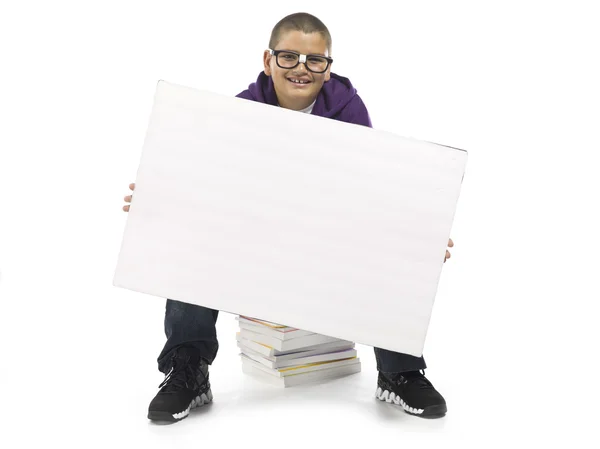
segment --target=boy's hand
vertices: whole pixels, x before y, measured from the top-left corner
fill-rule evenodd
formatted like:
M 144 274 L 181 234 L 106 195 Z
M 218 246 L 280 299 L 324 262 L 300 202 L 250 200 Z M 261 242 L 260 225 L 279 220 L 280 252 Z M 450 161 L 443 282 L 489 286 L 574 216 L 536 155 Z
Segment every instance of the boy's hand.
M 124 201 L 130 203 L 131 203 L 133 193 L 132 194 L 124 197 Z M 129 188 L 132 192 L 134 191 L 135 187 L 135 183 L 131 183 L 129 186 Z M 125 205 L 124 207 L 123 205 L 123 210 L 126 212 L 128 212 L 130 208 L 130 205 Z
M 451 258 L 451 253 L 447 250 L 446 249 L 446 253 L 445 257 L 444 262 L 445 263 L 447 259 Z M 450 248 L 454 246 L 452 239 L 449 239 L 448 246 Z

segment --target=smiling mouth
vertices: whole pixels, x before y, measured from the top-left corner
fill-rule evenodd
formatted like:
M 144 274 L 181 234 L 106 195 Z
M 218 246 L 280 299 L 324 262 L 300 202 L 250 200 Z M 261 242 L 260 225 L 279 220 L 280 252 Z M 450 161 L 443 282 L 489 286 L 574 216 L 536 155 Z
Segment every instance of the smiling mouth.
M 306 85 L 311 83 L 311 81 L 306 80 L 302 80 L 290 78 L 287 78 L 287 80 L 293 84 L 300 86 L 302 85 Z

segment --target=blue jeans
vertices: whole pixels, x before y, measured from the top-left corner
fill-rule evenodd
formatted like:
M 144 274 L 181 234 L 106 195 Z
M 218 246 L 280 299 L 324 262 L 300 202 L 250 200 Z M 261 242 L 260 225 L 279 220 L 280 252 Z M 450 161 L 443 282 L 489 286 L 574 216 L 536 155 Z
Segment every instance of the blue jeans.
M 215 360 L 219 346 L 216 333 L 216 322 L 218 315 L 218 311 L 200 306 L 173 300 L 167 299 L 164 325 L 167 341 L 158 359 L 159 370 L 165 373 L 170 369 L 169 363 L 171 354 L 179 347 L 183 346 L 197 350 L 200 356 L 210 364 Z M 423 358 L 378 348 L 374 348 L 378 370 L 386 373 L 411 371 L 425 369 L 426 365 Z

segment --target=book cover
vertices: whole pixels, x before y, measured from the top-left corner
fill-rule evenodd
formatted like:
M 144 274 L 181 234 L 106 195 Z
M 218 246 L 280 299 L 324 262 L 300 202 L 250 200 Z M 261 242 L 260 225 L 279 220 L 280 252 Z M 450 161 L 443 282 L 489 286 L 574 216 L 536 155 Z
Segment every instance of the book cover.
M 343 340 L 308 346 L 288 351 L 280 351 L 276 350 L 270 346 L 252 341 L 242 337 L 238 332 L 236 338 L 237 342 L 247 348 L 254 350 L 272 361 L 279 360 L 286 360 L 309 355 L 315 355 L 336 350 L 341 350 L 354 348 L 355 343 Z
M 278 351 L 288 351 L 305 347 L 324 343 L 328 343 L 336 341 L 344 341 L 339 339 L 319 334 L 314 334 L 285 341 L 245 329 L 240 329 L 240 336 L 249 340 L 266 345 Z
M 258 324 L 252 323 L 248 323 L 240 321 L 239 325 L 240 329 L 244 329 L 281 340 L 291 340 L 295 338 L 304 337 L 310 335 L 316 335 L 315 333 L 303 330 L 293 328 L 277 329 L 272 328 Z
M 277 377 L 283 377 L 301 374 L 309 372 L 325 370 L 353 364 L 361 362 L 357 357 L 355 357 L 339 360 L 313 363 L 278 369 L 272 369 L 265 366 L 260 363 L 253 360 L 244 354 L 240 354 L 243 363 L 247 363 L 256 368 L 261 370 L 267 374 Z
M 357 351 L 354 349 L 349 349 L 314 355 L 310 355 L 283 360 L 278 360 L 278 358 L 271 360 L 259 353 L 238 343 L 238 346 L 243 354 L 269 368 L 276 369 L 291 367 L 299 365 L 345 359 L 355 357 L 357 356 Z
M 287 326 L 279 324 L 273 323 L 267 321 L 261 320 L 254 318 L 240 315 L 236 317 L 236 320 L 249 323 L 261 325 L 274 329 L 278 329 L 282 330 L 289 329 L 294 329 Z
M 316 382 L 331 379 L 338 378 L 361 372 L 361 364 L 358 362 L 350 365 L 299 374 L 291 376 L 281 377 L 272 376 L 257 368 L 249 364 L 243 363 L 242 368 L 243 372 L 257 379 L 275 386 L 284 388 Z

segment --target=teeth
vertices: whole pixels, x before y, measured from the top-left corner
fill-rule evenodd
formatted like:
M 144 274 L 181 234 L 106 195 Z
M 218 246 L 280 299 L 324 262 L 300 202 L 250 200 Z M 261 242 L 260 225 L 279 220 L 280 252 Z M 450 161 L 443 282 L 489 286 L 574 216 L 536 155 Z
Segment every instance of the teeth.
M 302 84 L 306 84 L 309 82 L 307 81 L 303 81 L 291 79 L 289 80 L 295 83 Z

